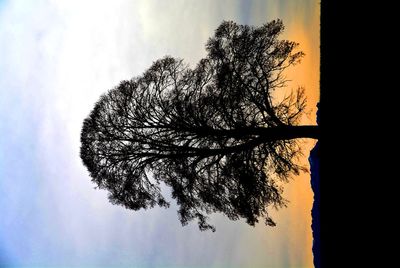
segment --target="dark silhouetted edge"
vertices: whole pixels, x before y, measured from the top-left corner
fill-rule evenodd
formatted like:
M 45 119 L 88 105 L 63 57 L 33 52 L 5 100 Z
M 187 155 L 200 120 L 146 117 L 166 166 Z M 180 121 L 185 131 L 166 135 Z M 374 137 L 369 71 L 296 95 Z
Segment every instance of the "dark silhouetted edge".
M 311 225 L 313 237 L 313 242 L 312 247 L 314 267 L 317 268 L 321 268 L 321 253 L 320 248 L 321 250 L 320 213 L 320 173 L 319 171 L 320 165 L 319 142 L 319 140 L 311 151 L 309 159 L 311 176 L 311 187 L 313 191 L 314 195 L 313 205 L 311 213 L 312 217 L 312 223 Z M 317 123 L 319 123 L 319 113 L 317 110 Z

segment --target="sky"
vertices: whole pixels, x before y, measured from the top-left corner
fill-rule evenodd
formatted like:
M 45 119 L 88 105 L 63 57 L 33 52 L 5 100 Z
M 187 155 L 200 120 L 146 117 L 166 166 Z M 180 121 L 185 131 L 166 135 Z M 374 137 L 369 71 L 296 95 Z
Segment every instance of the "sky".
M 140 75 L 156 60 L 166 55 L 182 58 L 193 67 L 205 54 L 204 44 L 223 20 L 232 20 L 238 23 L 258 26 L 273 19 L 281 18 L 286 27 L 283 37 L 300 43 L 300 49 L 307 53 L 301 64 L 286 72 L 291 81 L 289 87 L 305 86 L 308 99 L 309 114 L 304 119 L 303 124 L 315 124 L 316 104 L 319 98 L 319 2 L 315 0 L 292 1 L 244 0 L 161 1 L 151 0 L 141 1 L 115 0 L 111 1 L 89 0 L 0 0 L 0 267 L 169 267 L 286 267 L 312 267 L 311 209 L 313 196 L 311 191 L 309 174 L 302 174 L 285 185 L 285 196 L 290 202 L 288 207 L 272 213 L 278 225 L 272 228 L 260 223 L 252 228 L 242 220 L 232 221 L 221 215 L 211 215 L 211 223 L 217 228 L 217 232 L 200 232 L 195 221 L 184 227 L 180 225 L 175 207 L 134 212 L 108 203 L 107 192 L 96 189 L 79 157 L 80 135 L 83 119 L 87 117 L 100 95 L 124 80 Z M 304 145 L 306 155 L 301 160 L 307 165 L 308 152 L 314 144 L 309 142 Z

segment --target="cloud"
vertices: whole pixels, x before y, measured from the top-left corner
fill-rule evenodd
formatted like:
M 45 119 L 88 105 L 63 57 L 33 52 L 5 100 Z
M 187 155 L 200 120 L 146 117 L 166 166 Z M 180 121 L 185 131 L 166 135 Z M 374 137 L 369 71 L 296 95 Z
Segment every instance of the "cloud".
M 168 54 L 184 59 L 193 66 L 203 57 L 206 55 L 205 48 L 205 44 L 216 28 L 223 20 L 241 20 L 240 7 L 239 1 L 230 1 L 226 0 L 218 1 L 209 0 L 199 1 L 185 1 L 181 0 L 175 1 L 160 1 L 153 0 L 144 2 L 144 0 L 138 4 L 138 12 L 140 19 L 140 23 L 143 30 L 144 40 L 156 51 L 155 55 L 161 56 Z
M 166 265 L 221 267 L 235 265 L 252 267 L 285 264 L 288 252 L 279 250 L 286 246 L 284 233 L 289 223 L 282 222 L 276 229 L 269 229 L 261 224 L 253 228 L 241 221 L 232 222 L 220 215 L 211 217 L 217 228 L 217 233 L 200 233 L 195 222 L 181 228 L 174 208 L 134 212 L 110 204 L 104 191 L 96 190 L 79 158 L 80 132 L 83 120 L 101 95 L 124 79 L 139 75 L 155 60 L 167 54 L 183 58 L 193 66 L 205 53 L 204 44 L 222 20 L 234 20 L 242 23 L 259 24 L 280 14 L 276 2 L 252 1 L 121 1 L 58 1 L 54 0 L 24 1 L 14 0 L 0 3 L 0 108 L 1 124 L 0 155 L 0 194 L 0 261 L 7 264 L 90 265 L 137 265 L 143 267 Z

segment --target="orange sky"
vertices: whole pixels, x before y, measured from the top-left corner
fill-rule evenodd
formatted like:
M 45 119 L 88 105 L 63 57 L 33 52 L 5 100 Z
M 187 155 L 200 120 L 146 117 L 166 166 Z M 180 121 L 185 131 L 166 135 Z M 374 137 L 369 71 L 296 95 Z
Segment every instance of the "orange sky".
M 268 1 L 264 0 L 244 1 L 236 1 L 222 0 L 220 1 L 207 1 L 191 2 L 180 15 L 188 21 L 198 18 L 187 36 L 183 31 L 178 33 L 174 30 L 181 27 L 181 21 L 171 17 L 171 13 L 177 10 L 176 6 L 166 5 L 157 16 L 157 20 L 150 19 L 158 5 L 147 5 L 142 11 L 142 16 L 147 20 L 144 25 L 148 42 L 158 43 L 167 48 L 170 54 L 183 58 L 193 66 L 205 55 L 204 44 L 222 20 L 231 20 L 251 25 L 258 26 L 277 18 L 282 19 L 286 29 L 281 37 L 299 43 L 299 49 L 306 53 L 301 63 L 287 70 L 286 75 L 292 82 L 288 84 L 288 90 L 302 86 L 306 89 L 308 115 L 303 118 L 302 124 L 316 124 L 316 105 L 319 99 L 319 69 L 320 63 L 319 42 L 320 6 L 318 0 L 287 1 Z M 243 256 L 243 262 L 235 265 L 243 264 L 246 268 L 249 262 L 247 255 L 252 257 L 252 267 L 259 263 L 259 267 L 313 267 L 312 247 L 311 214 L 313 195 L 310 184 L 310 173 L 302 173 L 285 185 L 285 198 L 289 200 L 288 207 L 276 211 L 269 209 L 278 226 L 271 228 L 266 226 L 262 223 L 257 224 L 255 228 L 256 235 L 251 227 L 243 226 L 243 229 L 237 230 L 235 234 L 240 242 L 232 243 L 233 252 Z M 304 156 L 301 160 L 308 169 L 308 155 L 315 142 L 307 141 L 304 145 Z M 221 220 L 217 225 L 231 226 L 229 221 Z M 160 20 L 163 25 L 173 25 L 161 31 L 160 28 Z M 205 5 L 207 12 L 199 12 Z M 246 245 L 247 250 L 237 245 Z M 226 237 L 223 241 L 230 241 Z
M 308 114 L 303 117 L 302 124 L 316 125 L 316 104 L 318 103 L 320 95 L 319 86 L 319 79 L 320 75 L 319 68 L 320 64 L 319 35 L 319 25 L 320 7 L 317 3 L 312 13 L 314 17 L 310 18 L 312 22 L 306 28 L 306 25 L 298 22 L 303 20 L 304 13 L 297 13 L 298 19 L 294 19 L 285 24 L 286 29 L 285 38 L 295 41 L 299 43 L 299 49 L 306 53 L 301 63 L 287 70 L 287 76 L 291 81 L 288 87 L 294 89 L 300 86 L 304 86 L 306 91 L 307 101 L 307 110 Z M 313 267 L 311 222 L 311 211 L 313 199 L 313 194 L 310 184 L 310 173 L 302 173 L 285 185 L 285 196 L 290 202 L 286 209 L 282 209 L 276 213 L 276 218 L 279 223 L 287 223 L 287 234 L 288 244 L 286 249 L 289 253 L 290 262 L 296 264 L 296 260 L 304 259 L 304 267 Z M 301 160 L 309 170 L 309 165 L 308 160 L 309 152 L 316 143 L 312 140 L 304 141 L 303 149 L 304 155 Z M 299 247 L 304 247 L 303 251 L 299 251 Z M 301 258 L 298 254 L 302 254 Z
M 1 188 L 0 203 L 8 204 L 1 209 L 0 234 L 2 240 L 0 255 L 7 257 L 7 263 L 0 262 L 0 266 L 33 265 L 52 266 L 56 263 L 64 266 L 85 267 L 119 266 L 130 267 L 234 267 L 256 268 L 260 267 L 289 268 L 312 267 L 311 209 L 313 196 L 311 191 L 309 174 L 302 174 L 285 185 L 285 196 L 290 202 L 287 207 L 276 212 L 271 207 L 271 213 L 278 226 L 270 228 L 261 222 L 253 228 L 243 220 L 232 221 L 219 214 L 211 216 L 210 223 L 216 226 L 217 232 L 199 232 L 196 221 L 182 227 L 177 217 L 176 207 L 166 210 L 157 208 L 135 212 L 110 204 L 105 191 L 96 190 L 79 158 L 81 124 L 100 96 L 121 81 L 140 75 L 156 60 L 166 55 L 182 58 L 193 67 L 206 53 L 204 45 L 222 20 L 232 20 L 239 23 L 258 26 L 277 18 L 282 19 L 286 28 L 283 38 L 298 42 L 306 55 L 301 63 L 286 73 L 294 88 L 304 85 L 308 99 L 309 117 L 304 119 L 303 124 L 315 124 L 316 104 L 319 98 L 319 26 L 320 6 L 318 0 L 184 0 L 159 1 L 155 0 L 82 1 L 76 0 L 55 1 L 47 0 L 34 2 L 21 0 L 0 1 L 0 26 L 1 75 L 0 100 L 5 100 L 0 108 L 5 111 L 1 120 L 4 134 L 0 140 L 0 150 L 7 152 L 0 165 Z M 307 158 L 314 142 L 308 142 L 304 147 L 303 161 L 308 168 Z

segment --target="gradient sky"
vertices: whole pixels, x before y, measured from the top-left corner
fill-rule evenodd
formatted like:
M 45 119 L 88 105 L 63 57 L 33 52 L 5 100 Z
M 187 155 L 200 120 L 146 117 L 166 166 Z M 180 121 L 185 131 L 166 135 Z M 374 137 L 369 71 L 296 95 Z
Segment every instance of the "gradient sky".
M 220 215 L 211 216 L 211 221 L 217 228 L 216 232 L 200 232 L 195 221 L 184 227 L 180 225 L 175 208 L 132 212 L 108 203 L 106 192 L 95 189 L 79 157 L 80 133 L 83 119 L 87 116 L 100 95 L 123 80 L 139 75 L 157 59 L 167 54 L 185 59 L 192 67 L 205 55 L 204 44 L 222 20 L 233 20 L 242 24 L 260 25 L 273 19 L 281 18 L 286 26 L 284 37 L 298 42 L 306 55 L 302 63 L 288 72 L 292 87 L 306 86 L 310 112 L 303 123 L 315 124 L 315 106 L 319 96 L 319 2 L 315 0 L 293 1 L 216 1 L 212 0 L 192 1 L 132 1 L 114 0 L 110 1 L 54 0 L 0 0 L 0 227 L 0 267 L 249 267 L 312 267 L 310 214 L 312 199 L 309 174 L 302 174 L 286 185 L 286 198 L 290 200 L 288 208 L 273 213 L 278 225 L 272 229 L 261 223 L 252 228 L 241 220 L 233 222 Z M 303 162 L 307 161 L 307 152 L 313 143 L 307 143 Z

